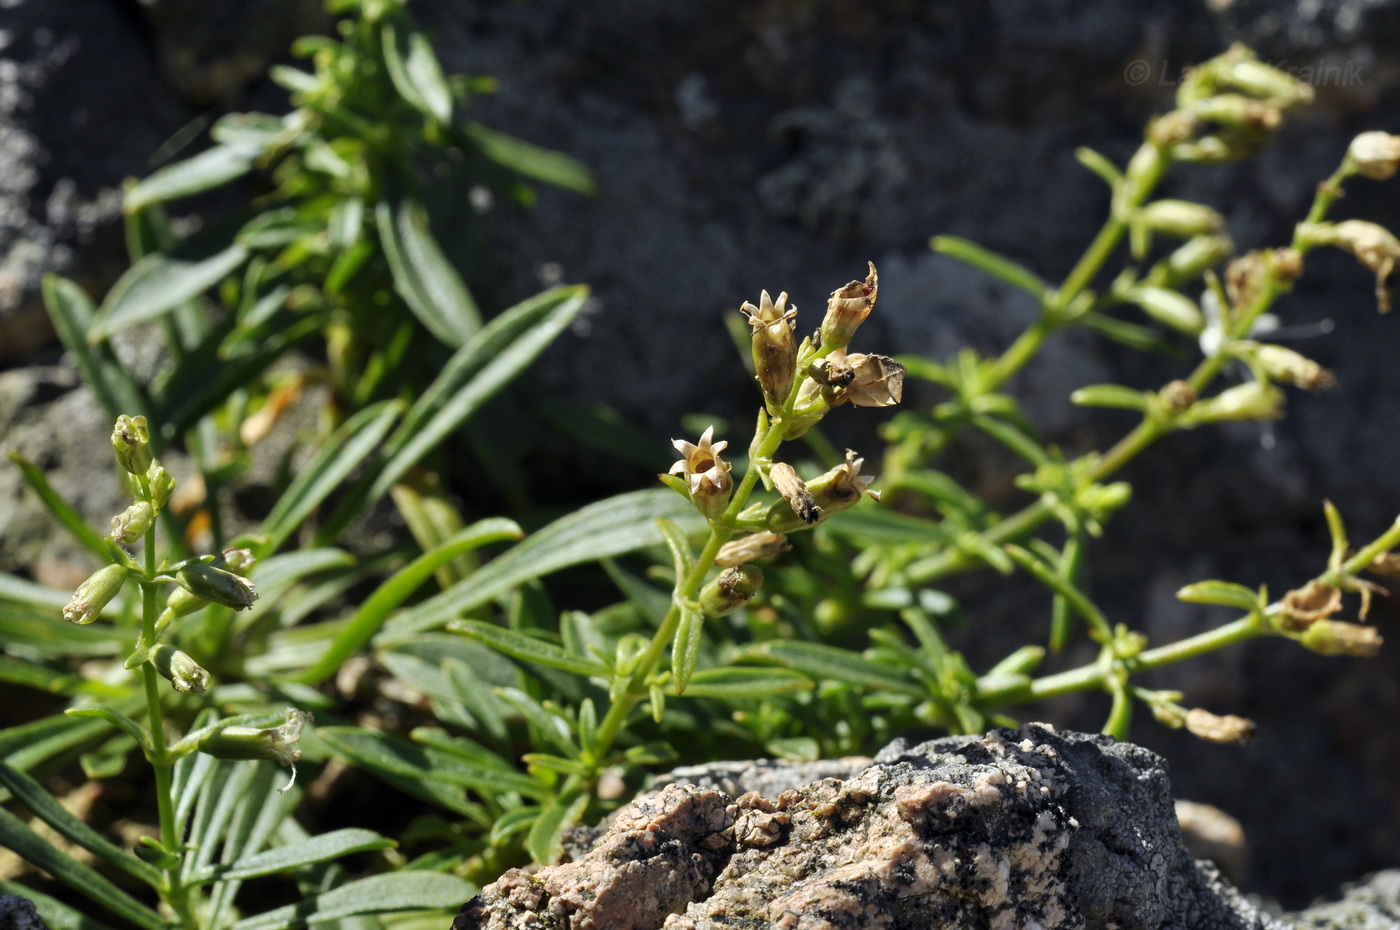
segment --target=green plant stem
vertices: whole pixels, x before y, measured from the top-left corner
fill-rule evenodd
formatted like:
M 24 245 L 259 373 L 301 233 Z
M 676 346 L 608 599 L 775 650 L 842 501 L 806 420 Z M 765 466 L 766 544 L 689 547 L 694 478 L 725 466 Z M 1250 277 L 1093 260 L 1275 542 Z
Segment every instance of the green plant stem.
M 1103 481 L 1124 467 L 1158 439 L 1176 429 L 1174 423 L 1148 417 L 1142 421 L 1105 453 L 1088 475 L 1089 482 Z M 1038 500 L 982 532 L 982 538 L 992 546 L 1018 541 L 1053 516 L 1053 511 L 1044 501 Z M 904 572 L 905 582 L 911 585 L 921 585 L 975 566 L 980 560 L 955 550 L 946 550 L 910 564 Z M 1290 287 L 1270 269 L 1253 302 L 1232 320 L 1228 339 L 1245 338 L 1258 320 Z M 1081 259 L 1061 293 L 1068 293 L 1071 282 L 1090 280 L 1121 237 L 1121 228 L 1114 237 L 1112 230 L 1115 220 L 1109 219 L 1084 258 L 1100 253 L 1099 266 Z M 1223 349 L 1203 359 L 1186 380 L 1197 393 L 1202 393 L 1221 372 L 1232 357 Z M 1319 187 L 1307 223 L 1321 222 L 1341 193 L 1340 183 L 1347 175 L 1343 167 Z M 1305 254 L 1310 248 L 1297 232 L 1290 247 Z M 1016 368 L 1003 362 L 1008 357 L 1004 354 L 994 370 L 1014 374 Z M 1027 360 L 1020 338 L 1008 351 L 1017 349 L 1012 358 Z M 1044 336 L 1027 341 L 1038 346 Z M 1035 324 L 1028 333 L 1042 325 Z
M 1147 650 L 1108 668 L 1098 659 L 1084 666 L 1036 679 L 1027 684 L 1003 685 L 978 693 L 977 704 L 980 709 L 990 709 L 1052 698 L 1072 693 L 1103 689 L 1117 667 L 1134 674 L 1150 671 L 1210 653 L 1246 640 L 1275 633 L 1268 619 L 1280 609 L 1277 603 L 1259 613 L 1253 613 L 1219 627 L 1173 643 Z M 1320 574 L 1316 580 L 1323 583 L 1337 585 L 1369 567 L 1376 558 L 1400 545 L 1400 518 L 1387 530 L 1344 562 L 1340 568 Z M 985 681 L 996 680 L 989 676 Z
M 154 770 L 161 841 L 167 851 L 176 852 L 181 844 L 177 833 L 173 793 L 173 764 L 166 739 L 160 688 L 160 677 L 153 663 L 148 659 L 142 665 L 151 747 L 148 760 Z M 157 575 L 155 533 L 153 529 L 145 535 L 145 572 L 148 582 L 142 586 L 142 622 L 141 643 L 149 648 L 156 643 L 155 625 L 158 613 L 157 587 L 148 581 Z M 181 927 L 192 927 L 196 925 L 188 908 L 187 892 L 181 882 L 178 866 L 164 869 L 164 887 L 160 890 L 162 896 L 178 917 Z
M 1250 615 L 1220 627 L 1174 643 L 1148 650 L 1125 662 L 1134 674 L 1151 670 L 1205 654 L 1268 633 L 1269 627 L 1256 615 Z M 1036 701 L 1089 690 L 1103 690 L 1111 672 L 1098 659 L 1081 667 L 1034 680 L 1028 685 L 1007 685 L 979 693 L 977 703 L 979 708 L 1002 707 Z
M 748 468 L 732 495 L 729 505 L 718 520 L 712 521 L 710 535 L 694 565 L 680 585 L 662 622 L 630 674 L 625 688 L 613 701 L 598 727 L 596 741 L 598 759 L 604 759 L 624 727 L 628 716 L 649 690 L 648 681 L 674 638 L 681 616 L 681 603 L 695 600 L 721 547 L 734 532 L 729 526 L 746 504 L 759 479 L 761 464 L 771 458 L 786 437 L 785 419 L 791 416 L 798 388 L 795 383 L 783 410 L 784 416 L 771 422 L 767 433 L 752 456 Z M 812 358 L 805 358 L 803 364 L 809 364 Z

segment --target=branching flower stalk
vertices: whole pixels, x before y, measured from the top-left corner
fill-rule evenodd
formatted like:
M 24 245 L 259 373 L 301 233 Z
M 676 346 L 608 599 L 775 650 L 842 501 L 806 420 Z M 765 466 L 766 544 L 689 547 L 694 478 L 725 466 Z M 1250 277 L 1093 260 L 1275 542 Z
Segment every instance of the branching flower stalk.
M 1400 518 L 1390 528 L 1349 558 L 1315 577 L 1309 584 L 1272 603 L 1236 585 L 1211 591 L 1201 586 L 1189 586 L 1177 595 L 1187 600 L 1238 606 L 1243 599 L 1255 598 L 1256 604 L 1246 615 L 1214 629 L 1162 646 L 1146 650 L 1105 663 L 1102 657 L 1081 667 L 1038 678 L 1014 681 L 988 676 L 979 681 L 977 705 L 985 709 L 994 709 L 1081 692 L 1106 689 L 1115 674 L 1129 676 L 1151 671 L 1259 637 L 1285 635 L 1323 654 L 1374 655 L 1381 642 L 1378 636 L 1349 636 L 1336 626 L 1353 627 L 1357 624 L 1338 624 L 1324 616 L 1313 617 L 1300 629 L 1290 619 L 1290 597 L 1314 585 L 1336 590 L 1356 590 L 1363 594 L 1362 617 L 1365 613 L 1365 599 L 1373 584 L 1357 577 L 1400 544 Z M 1336 535 L 1341 523 L 1329 505 L 1329 521 Z M 1334 551 L 1345 550 L 1345 536 L 1334 535 Z M 1325 630 L 1332 636 L 1309 639 L 1309 630 Z M 1330 614 L 1340 608 L 1340 597 L 1323 612 Z
M 855 503 L 863 493 L 875 496 L 858 476 L 861 461 L 848 451 L 846 461 L 819 478 L 804 483 L 788 465 L 773 460 L 784 442 L 801 436 L 833 408 L 847 401 L 857 406 L 890 406 L 902 399 L 903 367 L 887 357 L 846 352 L 853 336 L 878 299 L 878 275 L 872 262 L 865 281 L 853 281 L 832 293 L 820 329 L 797 345 L 794 335 L 796 308 L 788 305 L 785 292 L 774 302 L 765 291 L 758 306 L 746 303 L 742 309 L 751 323 L 756 376 L 764 398 L 745 473 L 732 493 L 727 485 L 728 465 L 717 457 L 724 444 L 713 444 L 708 430 L 698 446 L 678 439 L 674 445 L 685 457 L 662 480 L 689 498 L 709 523 L 709 535 L 698 556 L 679 555 L 673 599 L 663 621 L 630 670 L 613 688 L 612 703 L 597 729 L 596 754 L 604 756 L 623 729 L 632 710 L 648 696 L 659 720 L 664 699 L 657 670 L 669 647 L 673 652 L 671 682 L 677 694 L 682 693 L 694 663 L 686 667 L 683 626 L 740 606 L 741 602 L 708 599 L 706 582 L 725 544 L 740 532 L 771 536 L 806 528 Z M 749 508 L 749 501 L 760 483 L 777 489 L 784 498 L 767 507 Z M 762 575 L 753 568 L 743 579 L 744 601 L 756 591 Z M 685 541 L 670 533 L 673 552 L 686 546 Z M 735 568 L 730 568 L 710 585 L 723 585 Z
M 176 692 L 203 694 L 210 684 L 209 674 L 190 656 L 162 639 L 174 620 L 214 603 L 238 610 L 251 607 L 257 596 L 253 583 L 244 577 L 254 564 L 249 551 L 230 549 L 220 554 L 169 564 L 158 557 L 154 526 L 176 485 L 171 475 L 151 453 L 149 428 L 144 417 L 121 417 L 117 421 L 110 439 L 118 462 L 128 476 L 135 502 L 112 520 L 113 534 L 104 540 L 112 563 L 96 572 L 78 588 L 62 615 L 74 624 L 94 623 L 130 578 L 141 588 L 141 621 L 139 638 L 124 667 L 140 670 L 146 706 L 145 727 L 116 708 L 99 704 L 80 705 L 67 711 L 70 715 L 101 718 L 136 739 L 155 774 L 159 840 L 145 840 L 142 855 L 157 867 L 159 878 L 153 885 L 174 926 L 190 930 L 200 927 L 196 896 L 209 877 L 190 877 L 175 807 L 174 768 L 179 759 L 197 750 L 224 759 L 269 759 L 289 766 L 301 755 L 295 744 L 309 715 L 289 709 L 280 726 L 267 726 L 266 714 L 225 719 L 170 741 L 160 679 L 167 679 Z M 142 542 L 141 562 L 134 560 L 122 546 Z M 161 607 L 161 587 L 176 584 Z
M 1076 321 L 1091 324 L 1102 311 L 1126 302 L 1137 283 L 1133 274 L 1124 274 L 1101 296 L 1087 290 L 1132 227 L 1132 215 L 1137 215 L 1174 160 L 1220 160 L 1252 152 L 1279 122 L 1271 117 L 1254 120 L 1247 136 L 1233 138 L 1229 147 L 1207 146 L 1208 158 L 1201 158 L 1202 139 L 1181 137 L 1182 125 L 1200 127 L 1200 112 L 1217 112 L 1211 96 L 1201 96 L 1201 87 L 1221 87 L 1220 74 L 1254 58 L 1239 47 L 1197 70 L 1179 94 L 1179 109 L 1153 122 L 1142 145 L 1123 174 L 1096 154 L 1082 149 L 1079 158 L 1113 186 L 1113 210 L 1097 237 L 1058 290 L 1051 290 L 1023 269 L 1014 269 L 1015 281 L 1036 293 L 1042 304 L 1041 317 L 984 370 L 976 386 L 977 393 L 991 393 L 1012 378 L 1033 358 L 1050 334 Z M 1381 133 L 1366 133 L 1354 145 L 1336 172 L 1318 187 L 1306 220 L 1298 226 L 1288 248 L 1246 255 L 1231 265 L 1231 275 L 1248 280 L 1245 303 L 1233 304 L 1216 281 L 1213 298 L 1230 309 L 1222 312 L 1223 331 L 1197 367 L 1184 379 L 1167 388 L 1200 398 L 1229 363 L 1257 345 L 1249 341 L 1251 333 L 1301 273 L 1303 257 L 1318 245 L 1334 245 L 1351 251 L 1378 274 L 1378 294 L 1385 295 L 1384 281 L 1400 255 L 1400 243 L 1379 227 L 1324 223 L 1329 211 L 1342 194 L 1342 182 L 1357 175 L 1385 180 L 1393 148 L 1369 142 L 1397 138 Z M 1108 450 L 1094 458 L 1080 476 L 1083 487 L 1109 479 L 1165 434 L 1200 424 L 1200 407 L 1159 403 L 1145 406 L 1143 420 Z M 1056 514 L 1052 504 L 1043 497 L 978 534 L 987 547 L 996 547 L 1022 539 Z M 908 565 L 901 576 L 909 585 L 921 585 L 978 565 L 978 558 L 964 550 L 946 549 Z M 1275 72 L 1273 97 L 1259 102 L 1279 112 L 1310 100 L 1312 89 L 1281 72 Z M 933 245 L 1006 278 L 1006 261 L 962 242 L 936 238 Z M 1219 239 L 1217 225 L 1209 223 L 1180 230 L 1193 236 L 1178 252 Z M 1172 257 L 1161 262 L 1142 280 L 1164 284 L 1171 271 Z M 1228 418 L 1249 418 L 1250 410 L 1235 410 Z

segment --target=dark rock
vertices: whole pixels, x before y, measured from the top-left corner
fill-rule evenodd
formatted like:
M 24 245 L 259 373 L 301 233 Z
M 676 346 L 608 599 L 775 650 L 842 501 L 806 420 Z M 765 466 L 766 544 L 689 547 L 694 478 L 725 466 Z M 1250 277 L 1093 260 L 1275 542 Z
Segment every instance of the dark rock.
M 39 915 L 32 901 L 19 895 L 6 894 L 0 896 L 0 930 L 49 930 Z
M 1274 925 L 1181 846 L 1165 766 L 1154 753 L 1104 737 L 1055 733 L 1041 724 L 974 737 L 953 737 L 910 747 L 897 740 L 854 778 L 824 778 L 767 798 L 751 792 L 736 799 L 716 788 L 673 783 L 625 808 L 593 850 L 576 862 L 543 868 L 533 876 L 514 869 L 461 909 L 454 930 L 503 930 L 529 927 L 712 930 L 728 927 L 822 930 L 931 927 L 1117 927 L 1127 930 L 1266 928 Z M 677 876 L 658 886 L 652 875 Z

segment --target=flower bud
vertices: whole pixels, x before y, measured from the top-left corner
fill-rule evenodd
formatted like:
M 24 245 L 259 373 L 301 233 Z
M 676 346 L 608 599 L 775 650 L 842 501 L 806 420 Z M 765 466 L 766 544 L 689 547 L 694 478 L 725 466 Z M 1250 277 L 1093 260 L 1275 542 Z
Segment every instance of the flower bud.
M 1240 94 L 1218 94 L 1196 103 L 1193 107 L 1194 114 L 1224 126 L 1253 133 L 1271 133 L 1279 128 L 1283 120 L 1283 113 L 1279 106 L 1271 103 L 1255 100 Z
M 256 558 L 252 550 L 245 548 L 225 548 L 220 553 L 214 564 L 238 575 L 246 577 L 250 574 L 256 563 Z
M 1164 270 L 1168 279 L 1164 284 L 1177 285 L 1195 281 L 1208 270 L 1214 268 L 1234 254 L 1234 243 L 1228 235 L 1221 233 L 1193 237 L 1181 245 L 1164 260 Z
M 826 314 L 818 331 L 821 348 L 839 351 L 849 345 L 856 331 L 869 315 L 878 297 L 878 275 L 873 262 L 868 262 L 869 273 L 864 282 L 854 281 L 831 293 Z
M 720 549 L 715 560 L 716 565 L 722 567 L 732 567 L 790 549 L 786 535 L 762 531 L 725 543 Z
M 1199 334 L 1205 327 L 1204 315 L 1194 301 L 1177 291 L 1155 287 L 1138 287 L 1129 292 L 1128 298 L 1137 305 L 1154 320 L 1180 332 L 1194 336 Z
M 1217 715 L 1199 708 L 1194 708 L 1186 712 L 1184 724 L 1187 730 L 1194 735 L 1207 741 L 1224 744 L 1243 744 L 1252 740 L 1255 732 L 1255 724 L 1249 719 L 1231 715 Z
M 1337 383 L 1332 372 L 1297 352 L 1278 345 L 1262 344 L 1255 349 L 1254 358 L 1269 376 L 1275 381 L 1293 385 L 1309 391 L 1331 388 Z
M 673 447 L 684 456 L 670 467 L 669 474 L 682 476 L 686 482 L 692 502 L 701 513 L 708 518 L 715 518 L 721 515 L 727 507 L 732 489 L 731 465 L 720 458 L 719 453 L 727 447 L 727 441 L 712 442 L 713 425 L 703 433 L 698 445 L 684 440 L 673 440 Z
M 76 590 L 70 602 L 63 610 L 62 615 L 65 620 L 81 625 L 85 625 L 94 621 L 109 602 L 118 595 L 129 574 L 127 568 L 121 565 L 111 564 L 97 571 L 87 578 Z
M 1378 131 L 1369 131 L 1361 134 L 1354 138 L 1348 150 L 1346 158 L 1348 164 L 1355 173 L 1374 180 L 1386 180 L 1394 176 L 1400 168 L 1400 136 Z
M 1374 627 L 1351 623 L 1324 619 L 1313 622 L 1301 636 L 1301 644 L 1310 650 L 1323 655 L 1332 656 L 1373 657 L 1378 653 L 1384 639 Z
M 1210 64 L 1216 66 L 1222 83 L 1259 99 L 1287 109 L 1296 105 L 1310 103 L 1314 96 L 1313 88 L 1306 83 L 1279 69 L 1260 61 L 1254 53 L 1244 45 L 1237 43 Z
M 1214 234 L 1224 227 L 1223 217 L 1213 208 L 1200 204 L 1179 200 L 1163 199 L 1147 204 L 1138 211 L 1137 221 L 1151 230 L 1180 238 L 1189 239 L 1198 236 Z
M 200 666 L 187 654 L 167 644 L 159 644 L 150 652 L 150 660 L 161 675 L 172 683 L 173 689 L 178 692 L 204 694 L 210 681 L 208 672 Z
M 796 369 L 797 346 L 794 334 L 796 308 L 787 308 L 788 295 L 783 292 L 775 304 L 766 290 L 762 292 L 759 307 L 747 302 L 740 308 L 753 329 L 751 346 L 756 375 L 761 387 L 766 405 L 775 412 L 783 408 L 791 391 Z
M 170 497 L 176 485 L 175 481 L 166 469 L 158 462 L 153 462 L 145 473 L 149 489 L 151 502 L 156 509 L 162 509 Z
M 122 544 L 132 544 L 139 540 L 151 527 L 154 516 L 154 508 L 149 501 L 136 501 L 122 513 L 112 518 L 112 540 Z
M 211 731 L 200 738 L 196 744 L 197 750 L 219 758 L 239 760 L 250 759 L 272 760 L 285 767 L 300 759 L 301 751 L 297 745 L 306 725 L 312 718 L 311 714 L 288 708 L 284 723 L 276 727 L 260 728 L 241 726 L 231 726 Z
M 1275 419 L 1282 415 L 1283 393 L 1275 387 L 1255 381 L 1229 388 L 1215 396 L 1199 402 L 1186 411 L 1179 421 L 1181 425 L 1188 428 L 1208 423 L 1232 420 L 1244 420 L 1257 421 Z
M 724 616 L 744 606 L 760 588 L 763 582 L 763 573 L 758 567 L 750 565 L 740 565 L 727 568 L 701 589 L 698 599 L 701 609 L 706 615 L 714 617 Z
M 117 418 L 111 437 L 111 443 L 118 462 L 126 471 L 134 475 L 145 474 L 154 459 L 149 448 L 150 438 L 146 417 L 142 416 L 131 417 L 123 415 Z
M 255 587 L 251 581 L 231 572 L 200 561 L 192 561 L 180 568 L 175 575 L 177 582 L 190 593 L 206 600 L 239 610 L 250 608 L 257 597 Z

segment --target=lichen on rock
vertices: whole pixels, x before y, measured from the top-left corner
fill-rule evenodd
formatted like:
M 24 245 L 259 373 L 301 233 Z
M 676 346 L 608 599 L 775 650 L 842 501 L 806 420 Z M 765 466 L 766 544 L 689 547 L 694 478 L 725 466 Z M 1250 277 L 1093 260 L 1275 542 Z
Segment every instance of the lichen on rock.
M 851 778 L 823 778 L 767 798 L 752 791 L 735 798 L 713 786 L 671 783 L 623 810 L 592 850 L 574 862 L 542 868 L 532 877 L 515 869 L 463 907 L 453 930 L 557 927 L 686 930 L 867 930 L 910 930 L 935 926 L 1039 930 L 1092 927 L 1125 930 L 1242 930 L 1271 924 L 1181 845 L 1164 762 L 1146 750 L 1103 737 L 1056 733 L 1046 726 L 1031 725 L 975 737 L 953 737 L 912 746 L 897 740 Z

